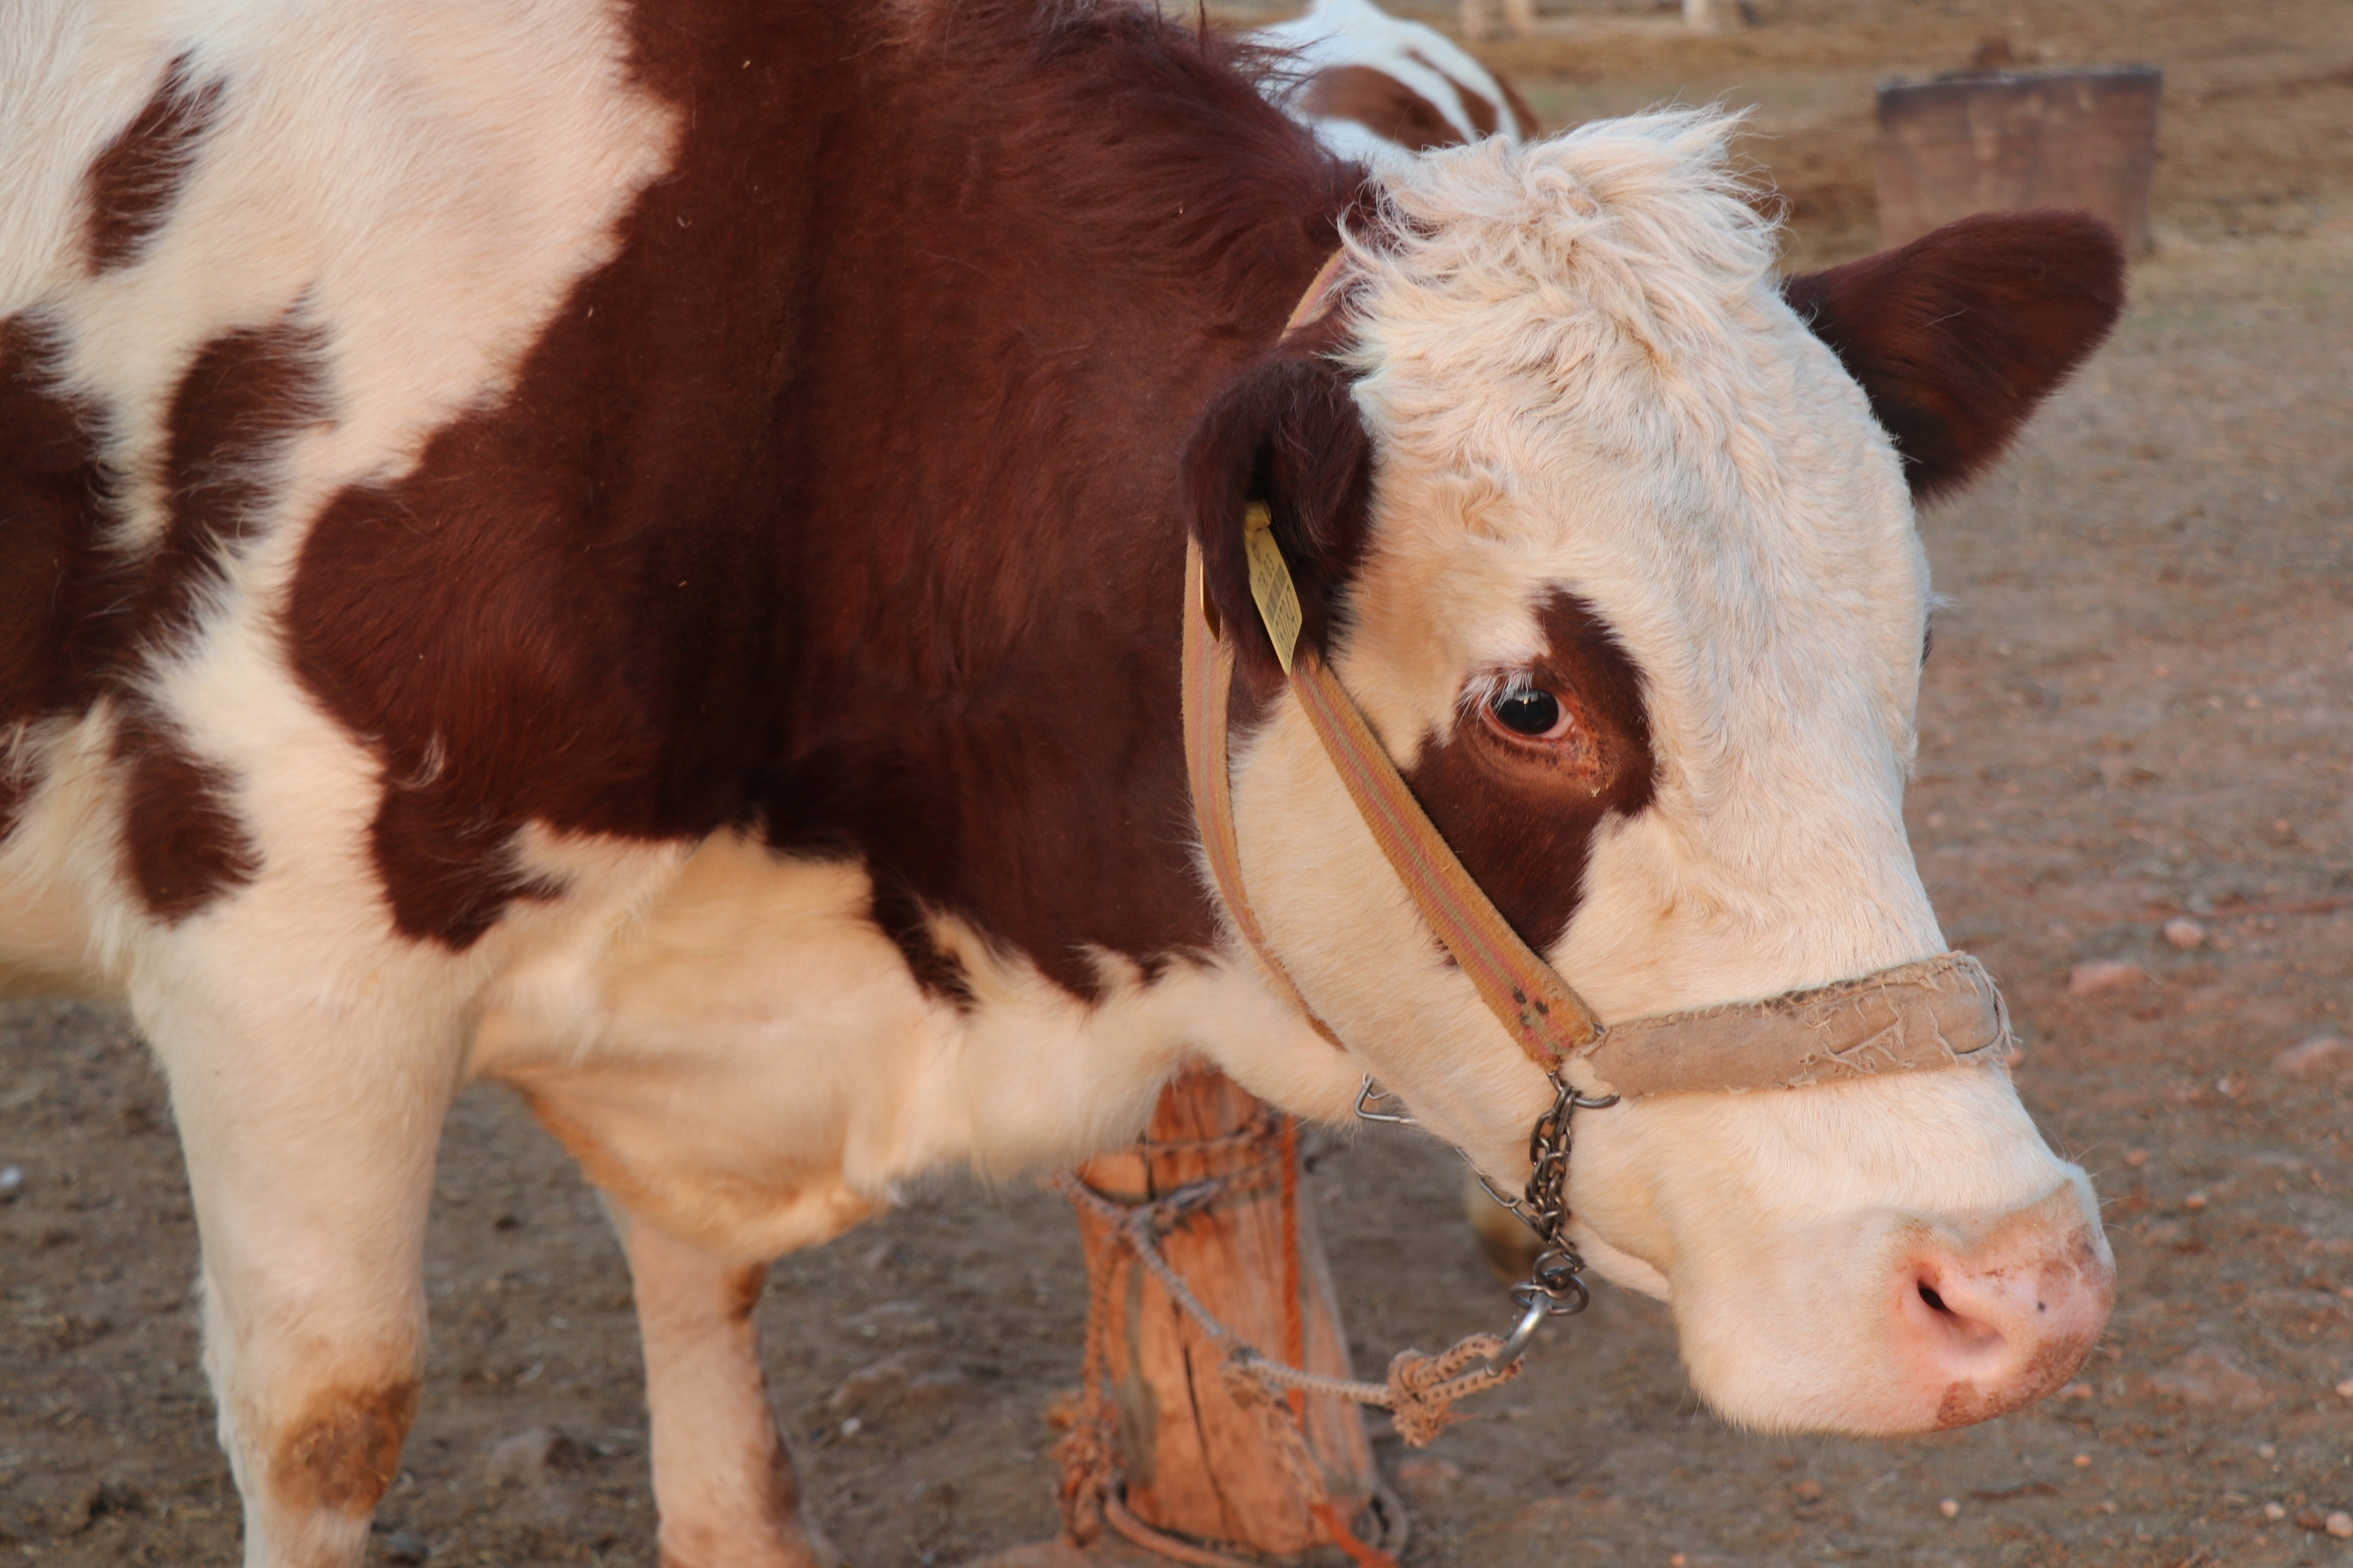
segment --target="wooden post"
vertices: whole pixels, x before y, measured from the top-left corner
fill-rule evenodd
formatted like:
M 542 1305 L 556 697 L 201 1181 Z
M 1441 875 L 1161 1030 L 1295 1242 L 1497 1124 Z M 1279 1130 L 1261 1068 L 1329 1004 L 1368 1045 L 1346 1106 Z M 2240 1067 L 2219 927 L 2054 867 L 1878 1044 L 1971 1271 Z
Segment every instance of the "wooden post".
M 1145 1526 L 1231 1550 L 1289 1556 L 1335 1541 L 1269 1432 L 1265 1413 L 1238 1401 L 1219 1371 L 1225 1355 L 1100 1216 L 1081 1209 L 1080 1221 L 1092 1290 L 1088 1345 L 1105 1408 L 1088 1412 L 1109 1425 L 1115 1468 L 1124 1477 L 1124 1509 Z M 1088 1163 L 1078 1174 L 1096 1194 L 1128 1205 L 1163 1197 L 1207 1178 L 1229 1182 L 1229 1194 L 1164 1237 L 1163 1254 L 1211 1315 L 1267 1356 L 1340 1377 L 1350 1376 L 1346 1347 L 1310 1205 L 1285 1203 L 1282 1162 L 1296 1159 L 1295 1141 L 1280 1135 L 1280 1121 L 1228 1079 L 1208 1071 L 1184 1077 L 1165 1090 L 1144 1142 Z M 1354 1530 L 1377 1489 L 1377 1476 L 1357 1406 L 1324 1395 L 1296 1397 L 1287 1414 L 1301 1418 L 1332 1519 Z M 1296 1280 L 1296 1297 L 1286 1302 L 1286 1279 Z M 1286 1247 L 1286 1209 L 1296 1244 Z

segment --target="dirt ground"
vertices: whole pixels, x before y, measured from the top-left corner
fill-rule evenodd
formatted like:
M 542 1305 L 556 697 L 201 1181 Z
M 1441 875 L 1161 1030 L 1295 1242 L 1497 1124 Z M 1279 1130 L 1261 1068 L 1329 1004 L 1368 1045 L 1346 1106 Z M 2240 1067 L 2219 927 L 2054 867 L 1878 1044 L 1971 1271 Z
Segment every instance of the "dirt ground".
M 2002 977 L 2026 1040 L 2021 1089 L 2054 1142 L 2096 1172 L 2120 1267 L 2117 1315 L 2079 1384 L 2035 1409 L 1981 1427 L 1897 1444 L 1761 1438 L 1725 1429 L 1688 1392 L 1663 1310 L 1604 1287 L 1589 1317 L 1548 1333 L 1527 1376 L 1421 1456 L 1377 1447 L 1415 1511 L 1409 1568 L 1514 1568 L 1520 1564 L 2243 1564 L 2353 1563 L 2324 1521 L 2352 1504 L 2353 1254 L 2353 1047 L 2297 1046 L 2353 1033 L 2353 8 L 2341 0 L 1891 4 L 1764 0 L 1759 25 L 1704 41 L 1643 28 L 1650 13 L 1561 12 L 1552 35 L 1494 51 L 1553 120 L 1716 94 L 1759 104 L 1753 153 L 1794 199 L 1796 258 L 1828 260 L 1870 249 L 1869 82 L 1956 64 L 1996 33 L 2030 59 L 2146 58 L 2168 69 L 2156 254 L 2138 267 L 2124 328 L 1989 482 L 1923 520 L 1946 607 L 1927 671 L 1910 824 L 1948 934 Z M 236 1562 L 236 1499 L 212 1438 L 191 1299 L 196 1244 L 161 1082 L 118 1020 L 76 1005 L 32 1002 L 0 1010 L 0 1164 L 22 1174 L 0 1198 L 0 1554 L 65 1566 Z M 770 1373 L 818 1516 L 855 1564 L 945 1564 L 1055 1530 L 1044 1406 L 1076 1377 L 1083 1300 L 1073 1225 L 1057 1198 L 944 1180 L 889 1218 L 778 1266 L 764 1313 Z M 622 1262 L 591 1194 L 552 1143 L 501 1093 L 464 1098 L 444 1146 L 428 1269 L 434 1334 L 424 1413 L 375 1539 L 381 1563 L 651 1564 L 651 1521 L 638 1369 Z M 1311 1176 L 1361 1368 L 1501 1321 L 1504 1308 L 1458 1215 L 1452 1156 L 1406 1133 L 1330 1143 Z M 2200 944 L 2177 949 L 2158 929 L 2178 915 L 2198 922 Z

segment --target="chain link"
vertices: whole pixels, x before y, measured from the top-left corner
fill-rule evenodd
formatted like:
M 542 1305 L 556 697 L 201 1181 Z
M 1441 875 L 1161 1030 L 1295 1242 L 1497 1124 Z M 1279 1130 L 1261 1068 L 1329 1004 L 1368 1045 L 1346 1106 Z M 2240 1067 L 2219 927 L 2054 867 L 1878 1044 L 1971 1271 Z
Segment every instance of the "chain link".
M 1579 1313 L 1589 1304 L 1589 1291 L 1581 1277 L 1586 1263 L 1565 1234 L 1569 1215 L 1566 1190 L 1576 1110 L 1605 1109 L 1617 1103 L 1619 1096 L 1586 1097 L 1556 1073 L 1554 1102 L 1533 1128 L 1529 1146 L 1530 1175 L 1523 1194 L 1515 1196 L 1498 1187 L 1482 1173 L 1478 1179 L 1488 1194 L 1531 1228 L 1541 1246 L 1528 1279 L 1512 1287 L 1509 1294 L 1523 1310 L 1521 1320 L 1488 1364 L 1498 1368 L 1518 1359 L 1546 1319 Z

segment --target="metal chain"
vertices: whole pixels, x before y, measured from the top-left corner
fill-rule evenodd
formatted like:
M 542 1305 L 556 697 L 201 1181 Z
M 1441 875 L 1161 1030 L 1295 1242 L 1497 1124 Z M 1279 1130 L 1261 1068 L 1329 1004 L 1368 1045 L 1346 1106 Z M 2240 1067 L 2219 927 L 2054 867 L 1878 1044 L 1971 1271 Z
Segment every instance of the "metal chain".
M 1523 1194 L 1514 1197 L 1480 1173 L 1478 1179 L 1488 1194 L 1530 1227 L 1541 1245 L 1528 1279 L 1512 1287 L 1509 1295 L 1523 1310 L 1522 1319 L 1488 1364 L 1497 1368 L 1517 1360 L 1546 1318 L 1578 1314 L 1589 1304 L 1590 1292 L 1581 1278 L 1586 1263 L 1564 1233 L 1569 1217 L 1567 1189 L 1575 1110 L 1605 1109 L 1618 1103 L 1619 1096 L 1589 1097 L 1580 1094 L 1557 1072 L 1551 1078 L 1556 1092 L 1553 1106 L 1534 1124 L 1529 1143 L 1530 1175 Z

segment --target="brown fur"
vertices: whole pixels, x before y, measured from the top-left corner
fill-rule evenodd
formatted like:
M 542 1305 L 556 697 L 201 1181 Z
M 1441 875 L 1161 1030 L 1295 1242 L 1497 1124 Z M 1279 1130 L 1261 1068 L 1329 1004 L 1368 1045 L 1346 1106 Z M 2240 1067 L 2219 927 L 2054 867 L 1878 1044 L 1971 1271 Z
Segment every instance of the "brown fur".
M 105 658 L 101 610 L 113 596 L 102 532 L 110 476 L 99 458 L 102 425 L 99 410 L 60 395 L 53 389 L 55 346 L 40 322 L 21 315 L 0 321 L 0 747 L 12 727 L 43 719 L 81 713 L 96 699 Z M 39 782 L 12 765 L 0 770 L 0 839 L 13 829 L 25 796 Z
M 1415 152 L 1463 143 L 1465 137 L 1440 110 L 1406 84 L 1382 71 L 1365 66 L 1341 65 L 1315 72 L 1302 89 L 1297 102 L 1302 112 L 1312 116 L 1350 121 L 1362 125 L 1381 138 Z
M 2007 448 L 2036 405 L 2107 336 L 2123 305 L 2125 257 L 2113 228 L 2084 213 L 2043 211 L 1982 214 L 1957 221 L 1902 247 L 1826 271 L 1790 277 L 1784 295 L 1861 384 L 1906 464 L 1911 489 L 1918 499 L 1931 498 L 1965 484 Z
M 1495 134 L 1499 128 L 1496 105 L 1481 93 L 1448 72 L 1417 50 L 1409 49 L 1407 53 L 1411 58 L 1441 77 L 1456 93 L 1458 100 L 1479 135 L 1482 138 Z
M 193 79 L 188 55 L 173 59 L 153 95 L 112 142 L 93 162 L 86 174 L 85 243 L 90 271 L 94 275 L 130 265 L 167 219 L 178 197 L 198 145 L 218 111 L 225 84 L 218 79 L 198 83 Z
M 764 1262 L 744 1267 L 732 1273 L 724 1282 L 727 1291 L 725 1311 L 730 1320 L 739 1323 L 748 1321 L 755 1311 L 764 1293 L 768 1275 L 768 1265 Z
M 1555 694 L 1573 718 L 1573 728 L 1558 743 L 1544 744 L 1509 736 L 1475 711 L 1461 714 L 1445 743 L 1426 747 L 1406 779 L 1442 837 L 1521 938 L 1540 950 L 1559 940 L 1580 901 L 1592 836 L 1608 815 L 1631 816 L 1649 806 L 1657 773 L 1640 672 L 1601 619 L 1574 595 L 1556 592 L 1541 614 L 1548 651 L 1528 669 L 1534 686 Z
M 218 574 L 222 552 L 250 535 L 267 494 L 268 462 L 284 438 L 325 415 L 316 332 L 290 318 L 268 328 L 226 334 L 200 351 L 174 392 L 167 420 L 164 479 L 172 499 L 163 541 L 142 559 L 128 559 L 107 547 L 109 500 L 120 481 L 101 458 L 106 430 L 101 412 L 52 390 L 54 351 L 38 322 L 20 317 L 0 323 L 0 726 L 84 714 L 108 691 L 121 693 L 137 674 L 139 651 L 186 634 L 202 588 Z M 259 861 L 227 803 L 233 784 L 218 767 L 195 757 L 136 696 L 127 696 L 113 755 L 128 765 L 124 867 L 153 913 L 182 919 L 253 875 Z M 34 779 L 0 774 L 0 836 L 5 836 Z
M 210 341 L 196 353 L 174 393 L 166 420 L 164 478 L 169 495 L 169 516 L 163 539 L 147 561 L 132 623 L 147 644 L 191 631 L 203 588 L 219 578 L 225 552 L 256 535 L 269 494 L 269 466 L 281 446 L 304 428 L 329 422 L 331 412 L 322 362 L 325 334 L 301 319 L 300 305 L 269 327 L 234 331 Z
M 1324 254 L 1356 183 L 1224 64 L 1223 46 L 1125 6 L 1038 15 L 1006 0 L 965 6 L 899 42 L 868 8 L 746 4 L 643 11 L 637 65 L 649 86 L 697 109 L 675 168 L 627 222 L 619 258 L 590 279 L 523 366 L 513 398 L 443 432 L 397 486 L 351 490 L 330 505 L 302 558 L 288 620 L 298 672 L 353 731 L 375 738 L 394 780 L 375 825 L 375 856 L 403 931 L 461 947 L 518 891 L 501 859 L 522 821 L 651 839 L 757 822 L 780 850 L 860 858 L 875 877 L 878 920 L 910 951 L 925 908 L 961 916 L 1082 996 L 1100 984 L 1084 943 L 1145 963 L 1211 941 L 1210 917 L 1189 860 L 1175 672 L 1181 559 L 1180 449 L 1210 398 L 1267 350 Z M 916 971 L 953 995 L 954 968 L 911 950 Z M 802 72 L 800 61 L 845 59 L 859 69 Z
M 141 703 L 125 710 L 112 741 L 112 756 L 126 768 L 121 850 L 125 871 L 152 915 L 174 922 L 197 913 L 231 889 L 249 882 L 260 868 L 260 858 L 233 805 L 236 780 L 228 771 L 191 752 L 182 736 Z
M 322 1510 L 357 1516 L 372 1512 L 396 1477 L 400 1452 L 418 1408 L 419 1383 L 411 1377 L 375 1385 L 332 1390 L 316 1396 L 274 1443 L 269 1474 L 269 1488 L 282 1504 L 298 1512 Z

